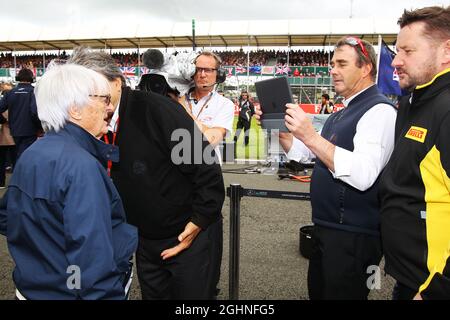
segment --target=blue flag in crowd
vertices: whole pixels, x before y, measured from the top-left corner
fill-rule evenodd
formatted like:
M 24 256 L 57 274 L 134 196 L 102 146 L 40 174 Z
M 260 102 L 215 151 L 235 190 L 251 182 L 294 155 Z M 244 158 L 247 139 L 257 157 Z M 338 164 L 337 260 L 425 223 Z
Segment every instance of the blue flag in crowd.
M 252 66 L 249 68 L 249 72 L 251 73 L 260 74 L 261 72 L 261 66 Z
M 379 64 L 378 71 L 378 87 L 383 94 L 402 96 L 408 94 L 407 91 L 404 91 L 400 88 L 398 75 L 396 69 L 390 65 L 395 57 L 395 53 L 391 50 L 389 48 L 383 40 L 381 44 Z

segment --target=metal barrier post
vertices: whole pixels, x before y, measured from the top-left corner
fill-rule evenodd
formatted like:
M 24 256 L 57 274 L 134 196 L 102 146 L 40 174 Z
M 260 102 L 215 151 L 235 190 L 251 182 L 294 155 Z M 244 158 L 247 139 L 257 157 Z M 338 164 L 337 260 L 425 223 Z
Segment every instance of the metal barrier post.
M 234 300 L 239 299 L 239 265 L 240 243 L 240 202 L 242 195 L 242 188 L 240 184 L 230 184 L 230 235 L 229 258 L 229 299 Z
M 240 201 L 243 196 L 251 197 L 279 199 L 300 200 L 310 200 L 310 193 L 303 193 L 283 191 L 271 190 L 245 189 L 239 184 L 231 184 L 229 188 L 227 188 L 227 194 L 230 198 L 230 226 L 229 259 L 229 300 L 239 300 L 239 270 L 240 248 Z

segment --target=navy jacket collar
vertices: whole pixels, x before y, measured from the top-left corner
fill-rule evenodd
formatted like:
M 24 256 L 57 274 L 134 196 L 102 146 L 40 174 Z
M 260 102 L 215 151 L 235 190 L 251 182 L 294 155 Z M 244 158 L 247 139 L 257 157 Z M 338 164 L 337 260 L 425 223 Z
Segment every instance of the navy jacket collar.
M 29 87 L 29 86 L 33 87 L 31 83 L 25 82 L 21 82 L 16 85 L 19 87 Z
M 64 128 L 60 130 L 57 134 L 67 134 L 71 136 L 80 146 L 91 154 L 96 158 L 102 163 L 110 160 L 114 162 L 119 162 L 119 151 L 118 147 L 113 145 L 107 144 L 91 135 L 91 134 L 79 126 L 71 122 L 67 122 Z

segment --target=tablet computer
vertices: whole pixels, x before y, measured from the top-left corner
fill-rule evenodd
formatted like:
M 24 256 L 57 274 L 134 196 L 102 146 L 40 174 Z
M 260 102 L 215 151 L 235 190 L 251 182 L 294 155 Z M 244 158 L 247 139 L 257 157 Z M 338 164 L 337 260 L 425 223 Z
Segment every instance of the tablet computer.
M 256 91 L 260 105 L 263 114 L 261 118 L 261 124 L 263 128 L 270 131 L 276 129 L 283 132 L 287 132 L 289 131 L 285 125 L 285 119 L 286 103 L 293 103 L 292 94 L 288 81 L 286 77 L 279 77 L 263 80 L 255 83 Z

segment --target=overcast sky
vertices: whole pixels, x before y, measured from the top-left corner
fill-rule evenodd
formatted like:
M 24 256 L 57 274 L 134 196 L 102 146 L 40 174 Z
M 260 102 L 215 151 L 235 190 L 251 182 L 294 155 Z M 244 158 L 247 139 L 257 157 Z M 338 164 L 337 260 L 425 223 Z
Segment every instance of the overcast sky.
M 450 0 L 368 0 L 283 0 L 279 1 L 271 0 L 164 0 L 78 0 L 74 1 L 50 0 L 1 0 L 0 22 L 1 26 L 22 24 L 28 27 L 38 27 L 42 26 L 60 28 L 72 25 L 92 24 L 94 21 L 100 24 L 111 23 L 119 23 L 124 25 L 142 20 L 151 21 L 166 20 L 176 22 L 187 22 L 193 19 L 200 21 L 245 20 L 338 18 L 367 18 L 380 17 L 397 19 L 405 8 L 409 9 L 433 5 L 450 5 Z

